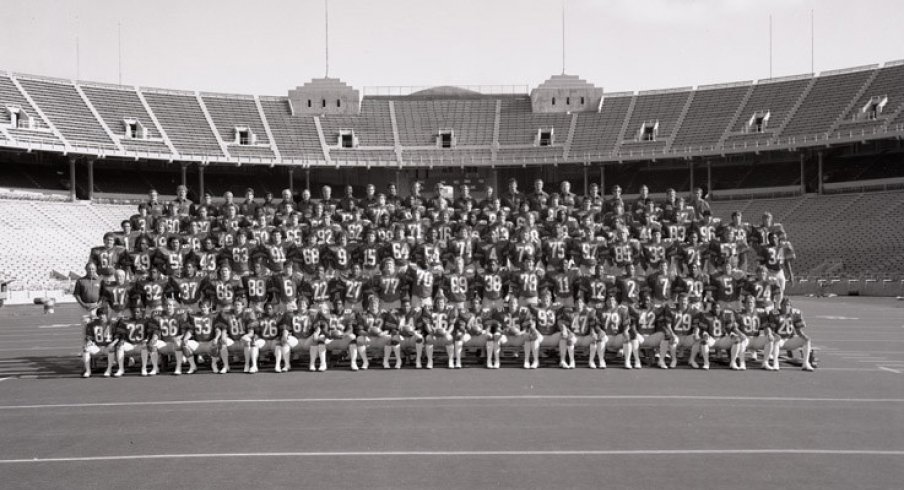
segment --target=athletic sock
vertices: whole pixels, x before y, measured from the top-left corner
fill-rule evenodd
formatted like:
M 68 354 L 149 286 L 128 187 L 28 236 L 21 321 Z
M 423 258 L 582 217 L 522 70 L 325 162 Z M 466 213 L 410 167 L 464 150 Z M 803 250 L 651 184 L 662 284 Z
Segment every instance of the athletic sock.
M 491 368 L 494 364 L 493 360 L 495 353 L 495 342 L 492 340 L 488 340 L 486 344 L 486 354 L 487 362 L 486 360 L 487 368 Z
M 356 344 L 349 344 L 348 351 L 350 359 L 350 367 L 353 371 L 357 371 L 359 369 L 357 365 L 358 355 L 358 350 Z
M 392 346 L 392 350 L 395 356 L 395 366 L 396 370 L 401 368 L 401 364 L 402 362 L 400 354 L 401 350 L 401 346 L 399 344 L 395 344 L 397 345 Z
M 453 344 L 449 344 L 445 346 L 445 350 L 447 355 L 449 368 L 454 368 L 454 346 Z
M 314 346 L 309 347 L 309 370 L 316 370 L 316 363 L 318 355 L 318 346 L 314 345 Z
M 421 362 L 423 354 L 424 349 L 424 345 L 423 342 L 416 342 L 415 346 L 416 350 L 416 367 L 419 368 L 421 367 Z M 432 349 L 430 352 L 431 352 L 432 355 Z

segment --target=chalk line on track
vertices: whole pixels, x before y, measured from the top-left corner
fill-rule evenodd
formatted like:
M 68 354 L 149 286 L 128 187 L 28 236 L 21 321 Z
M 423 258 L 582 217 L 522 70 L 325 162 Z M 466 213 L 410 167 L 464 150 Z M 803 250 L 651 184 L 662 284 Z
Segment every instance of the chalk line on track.
M 425 456 L 429 457 L 444 456 L 631 456 L 664 456 L 733 455 L 820 455 L 843 456 L 859 455 L 868 456 L 904 456 L 904 450 L 820 449 L 667 449 L 665 450 L 567 450 L 479 451 L 382 451 L 318 452 L 290 452 L 159 454 L 38 458 L 0 459 L 1 464 L 64 462 L 74 462 L 187 459 L 243 458 L 256 457 L 260 458 L 281 457 L 297 458 L 340 457 L 372 457 Z
M 562 401 L 567 400 L 607 400 L 611 401 L 650 400 L 725 401 L 794 402 L 814 403 L 823 402 L 834 402 L 859 404 L 870 403 L 904 403 L 904 398 L 840 398 L 794 397 L 721 396 L 695 395 L 482 395 L 458 396 L 387 397 L 335 398 L 293 398 L 271 399 L 225 399 L 203 400 L 139 401 L 52 404 L 20 405 L 0 405 L 0 410 L 72 408 L 126 407 L 137 406 L 169 406 L 192 405 L 297 403 L 373 402 L 460 401 L 550 400 Z

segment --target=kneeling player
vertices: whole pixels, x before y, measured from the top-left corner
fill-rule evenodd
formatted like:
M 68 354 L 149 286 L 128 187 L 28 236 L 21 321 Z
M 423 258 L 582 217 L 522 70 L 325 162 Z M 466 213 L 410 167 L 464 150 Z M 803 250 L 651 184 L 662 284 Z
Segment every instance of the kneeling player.
M 427 333 L 425 339 L 426 347 L 427 369 L 433 369 L 433 354 L 435 346 L 445 347 L 448 359 L 448 366 L 451 370 L 455 368 L 454 359 L 454 342 L 451 330 L 454 311 L 446 306 L 446 299 L 441 290 L 433 301 L 433 305 L 425 310 L 421 316 L 421 321 L 424 329 Z
M 757 350 L 763 350 L 763 360 L 762 367 L 767 370 L 771 370 L 771 366 L 768 362 L 771 352 L 771 347 L 774 340 L 774 336 L 771 330 L 764 324 L 763 320 L 766 314 L 766 312 L 756 307 L 756 296 L 750 295 L 744 299 L 744 305 L 738 315 L 740 333 L 742 334 L 746 342 L 745 350 L 750 350 L 755 359 Z M 746 353 L 742 351 L 739 357 L 739 368 L 743 370 L 746 369 Z
M 666 329 L 666 336 L 669 341 L 669 347 L 671 359 L 669 367 L 673 369 L 677 367 L 677 350 L 679 347 L 684 348 L 692 348 L 696 341 L 693 332 L 693 324 L 694 312 L 689 305 L 690 301 L 687 294 L 681 294 L 678 299 L 675 309 L 668 311 L 664 319 L 664 326 Z
M 665 335 L 660 329 L 657 323 L 657 312 L 654 306 L 649 292 L 644 292 L 641 296 L 639 303 L 630 309 L 631 322 L 636 334 L 635 338 L 631 340 L 632 344 L 632 352 L 634 356 L 634 368 L 638 369 L 642 367 L 640 356 L 642 349 L 658 349 L 660 357 L 657 365 L 663 369 L 667 369 L 664 360 L 670 344 L 665 340 Z
M 189 364 L 188 374 L 194 373 L 197 369 L 195 357 L 201 353 L 210 353 L 212 372 L 217 372 L 217 354 L 214 348 L 214 341 L 213 316 L 210 310 L 210 302 L 204 298 L 199 304 L 199 311 L 188 315 L 185 320 L 183 327 L 182 351 Z
M 600 368 L 606 368 L 605 354 L 607 350 L 614 351 L 622 350 L 624 358 L 624 367 L 632 370 L 631 359 L 631 334 L 626 309 L 618 304 L 616 297 L 610 293 L 606 300 L 605 308 L 599 311 L 599 346 Z
M 183 358 L 182 345 L 182 339 L 180 332 L 182 323 L 176 312 L 176 302 L 171 299 L 166 301 L 163 313 L 151 322 L 148 338 L 147 345 L 152 365 L 151 376 L 156 375 L 159 371 L 159 359 L 161 354 L 175 354 L 175 364 L 174 375 L 181 375 Z
M 589 351 L 588 368 L 597 369 L 596 357 L 604 364 L 604 353 L 599 351 L 599 342 L 597 318 L 595 311 L 587 306 L 583 295 L 578 295 L 573 313 L 569 316 L 566 312 L 563 327 L 563 341 L 567 357 L 566 362 L 569 368 L 575 368 L 575 347 L 587 347 Z
M 92 358 L 105 354 L 107 355 L 107 366 L 103 377 L 110 377 L 112 373 L 112 368 L 115 362 L 115 344 L 113 340 L 113 330 L 106 307 L 101 307 L 96 310 L 97 318 L 91 321 L 87 324 L 85 329 L 86 341 L 82 356 L 85 369 L 82 377 L 87 378 L 91 376 L 91 362 Z
M 284 355 L 286 352 L 284 348 L 288 346 L 280 327 L 281 316 L 276 313 L 274 303 L 268 302 L 263 304 L 263 313 L 257 321 L 260 337 L 264 342 L 260 349 L 261 351 L 273 353 L 275 363 L 274 372 L 278 373 L 282 373 L 284 369 Z M 288 371 L 287 364 L 285 370 Z
M 232 351 L 244 350 L 242 343 L 242 338 L 246 333 L 246 315 L 244 309 L 244 302 L 240 299 L 235 299 L 231 308 L 221 311 L 217 317 L 214 325 L 217 332 L 216 337 L 218 341 L 215 343 L 223 365 L 219 372 L 221 374 L 226 374 L 229 370 L 229 352 Z M 250 356 L 250 352 L 247 352 L 246 359 Z
M 770 313 L 770 323 L 777 336 L 772 345 L 772 370 L 779 371 L 779 353 L 782 348 L 793 352 L 798 349 L 802 349 L 802 369 L 809 372 L 814 370 L 810 362 L 811 346 L 811 341 L 804 331 L 806 325 L 800 310 L 792 307 L 790 298 L 786 297 L 781 301 L 779 310 Z
M 131 317 L 127 318 L 123 317 L 118 321 L 115 333 L 116 347 L 115 346 L 118 369 L 113 375 L 118 378 L 124 374 L 124 364 L 125 353 L 138 349 L 140 353 L 142 367 L 141 372 L 141 376 L 147 376 L 148 373 L 146 368 L 148 356 L 146 344 L 146 335 L 149 321 L 145 318 L 143 310 L 140 306 L 134 305 L 131 310 Z

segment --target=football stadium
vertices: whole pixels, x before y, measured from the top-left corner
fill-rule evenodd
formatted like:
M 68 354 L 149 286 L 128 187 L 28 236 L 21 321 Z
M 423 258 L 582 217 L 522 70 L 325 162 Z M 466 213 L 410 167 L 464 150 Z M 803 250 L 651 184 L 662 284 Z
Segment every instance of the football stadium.
M 900 488 L 904 443 L 904 60 L 880 61 L 863 48 L 859 64 L 801 74 L 650 90 L 614 91 L 565 70 L 565 10 L 562 2 L 562 72 L 528 85 L 357 86 L 334 76 L 326 74 L 273 95 L 162 88 L 0 67 L 0 447 L 0 473 L 7 488 L 207 487 L 544 488 L 746 488 L 763 484 L 792 488 Z

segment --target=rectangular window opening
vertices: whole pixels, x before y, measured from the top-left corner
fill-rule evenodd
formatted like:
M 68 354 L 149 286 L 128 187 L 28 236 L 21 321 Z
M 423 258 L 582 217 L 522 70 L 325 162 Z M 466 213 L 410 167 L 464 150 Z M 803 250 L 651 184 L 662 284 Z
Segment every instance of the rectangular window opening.
M 771 113 L 768 111 L 756 111 L 751 117 L 748 122 L 748 133 L 763 133 L 767 129 L 769 120 Z
M 641 141 L 656 141 L 656 137 L 658 136 L 659 121 L 651 121 L 649 122 L 644 122 L 640 130 L 638 139 Z
M 888 100 L 886 96 L 873 96 L 861 109 L 861 119 L 873 120 L 877 120 L 884 110 Z
M 253 136 L 251 132 L 248 128 L 240 127 L 235 128 L 236 134 L 236 144 L 241 146 L 245 146 L 253 144 Z
M 537 142 L 538 146 L 551 146 L 554 141 L 554 132 L 552 128 L 548 129 L 539 129 L 538 131 Z

